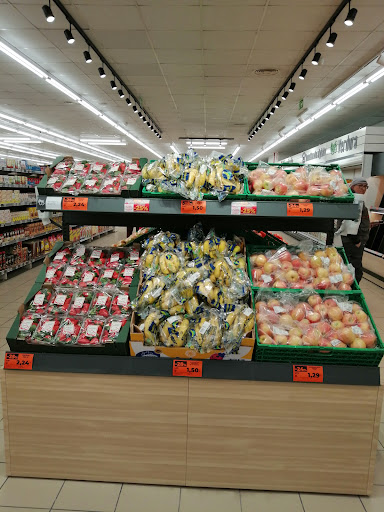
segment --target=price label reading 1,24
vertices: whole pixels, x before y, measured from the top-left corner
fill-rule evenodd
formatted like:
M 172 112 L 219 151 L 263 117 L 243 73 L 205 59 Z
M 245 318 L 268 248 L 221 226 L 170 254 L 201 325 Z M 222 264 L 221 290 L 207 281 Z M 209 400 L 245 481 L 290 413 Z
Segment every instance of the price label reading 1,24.
M 88 198 L 84 197 L 64 197 L 62 203 L 62 210 L 81 210 L 86 211 L 88 208 Z
M 298 382 L 312 382 L 323 383 L 323 366 L 298 365 L 293 365 L 293 381 Z
M 6 353 L 4 363 L 4 369 L 15 369 L 28 370 L 32 370 L 33 360 L 34 356 L 33 354 L 17 353 Z
M 289 202 L 288 204 L 287 202 L 287 216 L 313 216 L 313 204 L 311 203 L 293 203 Z
M 202 366 L 203 362 L 196 360 L 173 360 L 173 376 L 196 377 L 202 377 Z
M 182 200 L 181 203 L 181 213 L 188 214 L 205 214 L 206 212 L 206 201 L 198 201 Z

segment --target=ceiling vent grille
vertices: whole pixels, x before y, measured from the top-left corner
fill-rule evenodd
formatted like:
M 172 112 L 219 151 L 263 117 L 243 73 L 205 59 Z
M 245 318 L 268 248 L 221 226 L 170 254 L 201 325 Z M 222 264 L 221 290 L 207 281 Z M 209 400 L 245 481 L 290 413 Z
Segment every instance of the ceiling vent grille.
M 257 69 L 253 71 L 253 74 L 256 76 L 273 76 L 277 74 L 278 74 L 279 70 L 278 69 L 270 68 L 266 68 L 264 69 Z

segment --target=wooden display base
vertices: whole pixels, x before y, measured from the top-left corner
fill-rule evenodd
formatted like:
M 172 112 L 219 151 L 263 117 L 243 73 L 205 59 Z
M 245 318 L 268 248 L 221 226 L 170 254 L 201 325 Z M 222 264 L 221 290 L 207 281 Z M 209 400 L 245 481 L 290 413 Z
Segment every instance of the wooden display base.
M 197 379 L 146 376 L 1 370 L 7 475 L 17 476 L 190 486 L 313 492 L 368 495 L 372 488 L 383 393 L 382 387 L 252 381 Z

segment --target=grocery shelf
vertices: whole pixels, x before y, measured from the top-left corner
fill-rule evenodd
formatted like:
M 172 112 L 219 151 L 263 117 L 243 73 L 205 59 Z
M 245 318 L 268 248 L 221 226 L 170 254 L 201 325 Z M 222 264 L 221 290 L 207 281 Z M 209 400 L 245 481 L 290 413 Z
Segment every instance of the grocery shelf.
M 20 239 L 7 242 L 0 244 L 0 248 L 11 245 L 21 242 L 23 242 L 38 238 L 44 236 L 48 236 L 52 234 L 53 233 L 60 232 L 63 230 L 59 229 L 56 229 L 54 230 L 38 234 L 34 236 L 22 238 Z
M 97 355 L 97 348 L 94 355 L 61 354 L 47 353 L 34 353 L 33 366 L 32 371 L 80 373 L 153 376 L 166 377 L 172 377 L 173 359 L 145 357 L 122 357 Z M 241 380 L 256 381 L 293 382 L 293 365 L 288 363 L 271 363 L 249 362 L 202 360 L 202 377 L 208 379 Z M 323 384 L 329 384 L 375 386 L 380 386 L 380 369 L 375 367 L 338 366 L 327 365 L 323 367 Z
M 40 220 L 38 217 L 36 218 L 30 218 L 32 219 L 18 221 L 0 224 L 0 228 L 3 227 L 11 226 L 15 226 L 21 224 L 26 224 L 35 222 Z
M 10 184 L 8 185 L 0 185 L 0 188 L 15 188 L 26 189 L 30 189 L 32 190 L 36 187 L 34 186 L 26 185 Z
M 21 169 L 13 168 L 3 168 L 1 169 L 0 170 L 2 172 L 15 174 L 28 175 L 44 175 L 45 173 L 41 171 L 19 170 Z
M 12 207 L 29 206 L 36 206 L 36 202 L 21 202 L 19 203 L 0 203 L 0 208 Z

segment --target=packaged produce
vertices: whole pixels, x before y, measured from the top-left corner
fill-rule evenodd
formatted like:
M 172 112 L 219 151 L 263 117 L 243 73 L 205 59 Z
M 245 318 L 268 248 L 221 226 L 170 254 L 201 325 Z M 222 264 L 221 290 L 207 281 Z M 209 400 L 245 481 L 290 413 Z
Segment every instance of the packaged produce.
M 97 289 L 94 296 L 91 306 L 89 310 L 89 316 L 101 316 L 105 318 L 109 316 L 109 310 L 111 306 L 112 300 L 112 295 L 109 293 L 101 289 Z
M 107 258 L 105 264 L 107 268 L 115 268 L 120 266 L 126 264 L 127 254 L 124 250 L 113 250 Z
M 96 162 L 91 165 L 91 169 L 90 169 L 92 173 L 101 173 L 105 175 L 110 169 L 110 164 L 101 162 Z
M 101 345 L 101 337 L 105 319 L 90 318 L 86 318 L 83 323 L 77 340 L 77 344 L 82 345 Z
M 40 315 L 33 313 L 26 313 L 21 317 L 18 334 L 17 335 L 17 339 L 27 341 L 33 336 L 38 325 L 40 320 Z
M 121 187 L 121 181 L 120 176 L 113 176 L 107 175 L 103 181 L 100 191 L 101 194 L 120 195 Z
M 225 313 L 224 318 L 224 343 L 226 347 L 237 348 L 240 344 L 244 334 L 251 332 L 253 330 L 255 323 L 255 314 L 253 309 L 249 306 L 245 304 L 238 304 L 233 307 L 231 311 Z
M 117 280 L 116 285 L 119 288 L 127 288 L 131 284 L 133 276 L 135 269 L 131 267 L 123 267 L 121 270 Z
M 72 265 L 68 265 L 63 272 L 63 275 L 60 282 L 60 286 L 65 287 L 74 287 L 79 285 L 80 281 L 82 275 L 84 270 L 84 266 Z
M 64 182 L 60 190 L 61 194 L 62 193 L 74 194 L 79 192 L 83 185 L 85 178 L 83 177 L 70 174 Z
M 289 293 L 282 292 L 274 293 L 260 290 L 257 296 L 256 309 L 256 315 L 257 329 L 260 343 L 270 345 L 315 346 L 326 347 L 366 349 L 374 349 L 377 344 L 377 338 L 368 315 L 358 302 L 351 300 L 345 295 L 332 296 L 328 295 L 323 297 L 317 294 L 310 294 L 309 292 Z
M 63 264 L 67 263 L 70 259 L 72 255 L 70 249 L 66 247 L 64 247 L 55 254 L 53 259 L 53 263 L 63 263 Z
M 55 191 L 55 192 L 59 192 L 62 186 L 66 179 L 66 174 L 59 174 L 55 175 L 55 172 L 49 179 L 48 177 L 46 188 L 49 188 Z
M 136 182 L 138 178 L 139 180 L 139 175 L 131 174 L 124 174 L 121 178 L 121 191 L 130 189 Z
M 60 281 L 62 277 L 63 273 L 64 266 L 62 264 L 56 265 L 52 263 L 47 267 L 46 274 L 44 282 L 44 285 L 49 285 L 56 286 Z
M 120 273 L 120 269 L 118 268 L 106 268 L 102 270 L 101 270 L 99 282 L 98 281 L 98 286 L 108 289 L 117 287 L 117 283 Z
M 128 293 L 123 291 L 118 291 L 113 297 L 109 313 L 112 315 L 129 315 L 131 308 L 130 302 L 130 298 Z
M 93 267 L 97 267 L 99 268 L 105 265 L 107 257 L 107 255 L 105 251 L 101 249 L 95 249 L 97 248 L 93 249 L 90 255 L 88 262 L 87 261 L 88 266 Z
M 160 325 L 159 328 L 159 337 L 160 341 L 164 346 L 175 347 L 180 347 L 185 346 L 187 340 L 187 336 L 190 324 L 190 320 L 182 315 L 175 315 L 167 317 Z
M 107 175 L 111 177 L 116 177 L 121 176 L 125 173 L 126 169 L 126 163 L 124 162 L 116 162 L 111 164 L 107 172 Z
M 114 316 L 107 319 L 104 326 L 101 341 L 104 344 L 109 343 L 113 343 L 120 333 L 121 330 L 127 322 L 127 318 L 124 316 Z
M 97 174 L 91 173 L 93 174 L 88 175 L 86 179 L 85 179 L 79 192 L 81 194 L 96 194 L 100 192 L 101 186 L 104 179 L 104 174 L 101 173 Z
M 212 308 L 210 309 L 207 308 L 197 317 L 193 321 L 188 333 L 187 346 L 193 348 L 197 351 L 202 353 L 217 349 L 224 348 L 222 343 L 223 341 L 223 328 L 221 316 L 217 310 Z
M 48 306 L 47 313 L 51 315 L 63 315 L 68 313 L 70 308 L 74 293 L 73 291 L 65 288 L 56 288 L 53 296 L 51 301 Z
M 58 344 L 73 345 L 77 343 L 78 336 L 82 325 L 83 319 L 78 317 L 66 317 L 61 323 L 54 342 Z
M 92 166 L 90 162 L 84 161 L 83 162 L 79 162 L 73 165 L 72 169 L 72 173 L 75 175 L 83 178 L 87 176 Z
M 71 266 L 75 266 L 85 264 L 85 263 L 87 259 L 87 253 L 86 246 L 82 245 L 78 245 L 74 248 L 70 264 Z
M 345 264 L 342 257 L 335 247 L 327 247 L 323 249 L 316 249 L 309 243 L 304 243 L 295 248 L 282 247 L 261 252 L 250 255 L 251 275 L 253 285 L 262 288 L 318 289 L 323 290 L 351 290 L 354 282 L 354 268 L 350 265 Z
M 89 311 L 91 303 L 94 297 L 95 293 L 93 290 L 81 290 L 76 293 L 74 297 L 71 305 L 69 311 L 69 316 L 87 315 Z
M 49 302 L 51 298 L 52 294 L 50 290 L 46 288 L 43 288 L 37 292 L 33 298 L 29 303 L 27 309 L 27 314 L 34 313 L 41 315 L 46 311 Z
M 84 288 L 89 287 L 93 287 L 97 285 L 100 275 L 100 270 L 95 267 L 85 267 L 82 272 L 81 277 L 79 283 L 79 287 Z
M 55 344 L 55 337 L 60 326 L 61 321 L 59 318 L 52 316 L 45 316 L 41 318 L 32 338 L 31 339 L 31 343 L 38 344 Z

